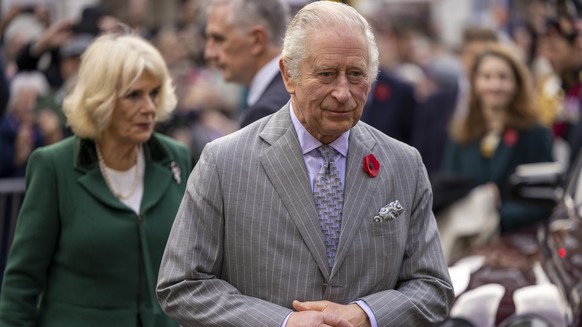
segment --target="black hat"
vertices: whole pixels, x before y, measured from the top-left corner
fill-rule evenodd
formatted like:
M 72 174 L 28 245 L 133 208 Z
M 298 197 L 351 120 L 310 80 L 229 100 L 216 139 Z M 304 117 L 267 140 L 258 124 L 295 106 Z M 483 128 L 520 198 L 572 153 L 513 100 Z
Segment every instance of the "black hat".
M 109 10 L 105 6 L 101 5 L 96 5 L 94 6 L 90 6 L 83 9 L 81 17 L 77 23 L 73 27 L 73 31 L 77 34 L 87 34 L 95 36 L 99 35 L 102 32 L 99 28 L 99 21 L 101 18 L 110 14 Z

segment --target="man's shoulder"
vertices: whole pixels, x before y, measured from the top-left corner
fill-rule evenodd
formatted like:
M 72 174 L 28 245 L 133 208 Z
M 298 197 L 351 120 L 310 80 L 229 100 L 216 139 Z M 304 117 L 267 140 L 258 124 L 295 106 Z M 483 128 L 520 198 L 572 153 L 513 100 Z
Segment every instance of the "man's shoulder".
M 219 138 L 209 143 L 210 147 L 216 150 L 231 152 L 236 152 L 254 150 L 265 144 L 263 143 L 271 144 L 275 142 L 293 127 L 289 113 L 289 107 L 285 105 L 273 114 L 257 120 L 228 135 Z
M 417 150 L 411 146 L 388 135 L 376 128 L 362 121 L 361 121 L 353 128 L 356 128 L 359 134 L 363 135 L 367 134 L 375 140 L 377 146 L 389 149 L 398 149 L 405 152 L 413 152 Z
M 371 145 L 370 152 L 376 156 L 379 161 L 390 167 L 395 172 L 407 174 L 409 170 L 422 164 L 422 159 L 417 149 L 407 144 L 389 136 L 377 129 L 363 122 L 359 122 L 354 128 L 352 132 L 356 132 L 358 138 L 365 144 Z
M 290 97 L 285 87 L 281 74 L 277 72 L 277 74 L 272 80 L 264 91 L 259 98 L 253 107 L 270 107 L 274 109 L 273 112 L 274 112 L 281 108 L 285 104 L 289 101 Z
M 242 148 L 249 145 L 250 142 L 259 138 L 260 132 L 264 129 L 265 125 L 270 119 L 271 115 L 258 120 L 236 131 L 224 136 L 217 138 L 207 144 L 215 149 L 223 149 L 227 151 L 233 151 L 238 148 Z
M 247 108 L 240 125 L 245 126 L 259 119 L 274 113 L 280 109 L 289 101 L 290 97 L 285 87 L 280 72 L 273 79 L 255 103 Z
M 382 84 L 382 83 L 387 84 L 402 91 L 406 91 L 410 93 L 414 93 L 414 85 L 410 82 L 406 80 L 402 77 L 392 72 L 382 70 L 378 72 L 377 79 L 377 83 Z
M 282 96 L 288 98 L 290 97 L 288 92 L 285 86 L 282 75 L 279 71 L 272 79 L 266 88 L 264 92 L 264 95 L 272 96 L 273 95 L 284 95 Z
M 183 149 L 187 148 L 187 145 L 167 135 L 159 133 L 155 133 L 151 136 L 154 138 L 160 143 L 166 147 L 173 149 L 173 150 L 178 149 Z

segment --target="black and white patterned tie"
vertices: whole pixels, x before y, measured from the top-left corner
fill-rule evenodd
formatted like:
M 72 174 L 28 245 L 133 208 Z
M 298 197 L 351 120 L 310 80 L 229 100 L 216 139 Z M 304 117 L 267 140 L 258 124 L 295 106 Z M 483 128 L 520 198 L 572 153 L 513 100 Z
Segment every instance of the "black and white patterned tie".
M 333 266 L 340 235 L 343 203 L 343 188 L 339 173 L 334 161 L 335 150 L 330 145 L 323 145 L 318 148 L 319 152 L 324 159 L 324 163 L 317 175 L 314 186 L 314 197 L 320 224 L 324 238 L 330 271 Z

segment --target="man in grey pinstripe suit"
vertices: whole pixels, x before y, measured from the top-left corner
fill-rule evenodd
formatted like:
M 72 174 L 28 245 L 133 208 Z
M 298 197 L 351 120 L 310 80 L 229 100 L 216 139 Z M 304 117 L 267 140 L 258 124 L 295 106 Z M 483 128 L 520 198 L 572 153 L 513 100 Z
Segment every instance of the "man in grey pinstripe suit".
M 160 270 L 157 290 L 158 298 L 165 312 L 184 326 L 431 326 L 445 318 L 453 298 L 453 292 L 440 244 L 434 216 L 431 211 L 432 193 L 421 158 L 416 150 L 387 136 L 359 120 L 378 66 L 378 52 L 373 35 L 365 19 L 352 8 L 337 2 L 320 1 L 309 4 L 299 11 L 288 27 L 282 57 L 279 64 L 291 101 L 278 112 L 262 119 L 237 132 L 208 144 L 189 179 L 187 189 L 170 235 Z M 323 161 L 316 149 L 324 143 L 336 150 L 334 160 L 344 188 L 341 232 L 331 269 L 313 195 L 314 180 Z

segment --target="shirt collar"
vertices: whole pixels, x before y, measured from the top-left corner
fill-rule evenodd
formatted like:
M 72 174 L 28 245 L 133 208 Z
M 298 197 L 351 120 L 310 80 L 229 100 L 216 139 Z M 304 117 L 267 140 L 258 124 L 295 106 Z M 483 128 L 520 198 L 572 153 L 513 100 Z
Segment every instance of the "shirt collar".
M 298 140 L 303 154 L 304 155 L 318 148 L 322 143 L 310 134 L 299 120 L 295 114 L 293 108 L 291 101 L 289 104 L 290 112 L 291 119 L 296 132 L 298 136 Z M 348 146 L 348 142 L 350 130 L 348 130 L 335 140 L 329 144 L 333 148 L 343 156 L 347 158 Z
M 279 66 L 278 64 L 280 56 L 277 56 L 272 59 L 258 71 L 253 78 L 250 85 L 249 92 L 247 98 L 247 105 L 250 106 L 254 105 L 258 100 L 274 77 L 279 73 Z

